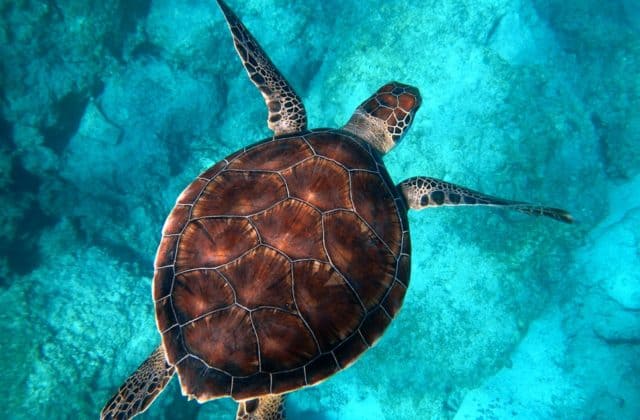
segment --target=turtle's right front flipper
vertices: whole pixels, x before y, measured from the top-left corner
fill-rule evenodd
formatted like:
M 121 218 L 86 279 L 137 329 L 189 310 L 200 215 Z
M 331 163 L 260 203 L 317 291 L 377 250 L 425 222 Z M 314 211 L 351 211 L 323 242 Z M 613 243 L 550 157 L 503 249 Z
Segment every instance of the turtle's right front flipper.
M 252 35 L 223 0 L 217 0 L 231 31 L 235 47 L 246 70 L 251 80 L 260 91 L 264 98 L 269 112 L 268 121 L 268 126 L 277 135 L 300 132 L 307 129 L 307 120 L 304 106 L 300 98 L 278 70 Z
M 116 419 L 120 420 L 129 419 L 145 411 L 165 387 L 175 372 L 175 368 L 167 363 L 163 346 L 161 344 L 139 367 L 125 382 L 119 389 L 117 393 L 107 402 L 101 413 L 101 420 L 107 420 Z
M 401 182 L 398 186 L 404 196 L 409 208 L 420 210 L 428 207 L 443 206 L 470 205 L 491 206 L 504 208 L 535 216 L 546 216 L 567 223 L 573 223 L 573 217 L 566 210 L 541 206 L 528 203 L 503 199 L 485 194 L 454 184 L 428 177 L 414 177 Z

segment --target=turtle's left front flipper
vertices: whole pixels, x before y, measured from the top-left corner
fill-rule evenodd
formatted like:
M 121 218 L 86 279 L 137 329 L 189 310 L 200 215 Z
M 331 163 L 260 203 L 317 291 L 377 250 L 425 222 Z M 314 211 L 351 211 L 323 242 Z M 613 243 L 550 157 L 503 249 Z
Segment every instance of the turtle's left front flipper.
M 125 382 L 119 389 L 117 393 L 107 402 L 101 413 L 101 420 L 121 419 L 129 419 L 145 411 L 166 386 L 169 381 L 175 373 L 175 368 L 167 363 L 162 343 L 138 368 Z
M 564 210 L 536 205 L 528 203 L 508 200 L 488 195 L 454 184 L 428 177 L 414 177 L 401 182 L 398 186 L 406 200 L 408 206 L 413 209 L 420 210 L 428 207 L 443 206 L 470 205 L 491 206 L 509 209 L 536 216 L 546 216 L 567 223 L 573 223 L 572 215 Z
M 300 132 L 307 129 L 307 120 L 304 106 L 300 98 L 278 70 L 252 35 L 223 0 L 217 0 L 220 7 L 225 17 L 232 34 L 235 47 L 246 70 L 251 80 L 260 91 L 263 96 L 269 112 L 268 121 L 268 126 L 277 135 Z

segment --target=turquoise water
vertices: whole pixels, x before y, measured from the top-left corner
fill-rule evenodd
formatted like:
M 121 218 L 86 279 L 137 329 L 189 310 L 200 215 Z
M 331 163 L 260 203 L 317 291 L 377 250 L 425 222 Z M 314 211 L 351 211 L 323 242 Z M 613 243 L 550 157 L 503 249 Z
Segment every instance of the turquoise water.
M 286 405 L 291 419 L 546 418 L 640 418 L 640 83 L 640 7 L 634 0 L 565 2 L 558 0 L 337 1 L 292 3 L 279 0 L 228 1 L 304 99 L 311 127 L 341 127 L 361 101 L 389 79 L 409 83 L 420 88 L 424 102 L 408 135 L 384 160 L 395 182 L 416 174 L 438 177 L 493 194 L 568 208 L 579 222 L 572 226 L 487 209 L 447 208 L 410 213 L 413 254 L 412 281 L 403 309 L 380 342 L 352 367 L 320 385 L 294 393 Z M 240 147 L 269 135 L 263 100 L 245 76 L 220 13 L 213 1 L 114 1 L 107 5 L 62 1 L 0 1 L 0 216 L 0 280 L 1 418 L 96 418 L 102 405 L 157 344 L 150 290 L 153 258 L 164 219 L 179 192 L 197 173 Z M 142 418 L 185 419 L 232 419 L 236 405 L 227 399 L 201 405 L 184 400 L 175 379 Z

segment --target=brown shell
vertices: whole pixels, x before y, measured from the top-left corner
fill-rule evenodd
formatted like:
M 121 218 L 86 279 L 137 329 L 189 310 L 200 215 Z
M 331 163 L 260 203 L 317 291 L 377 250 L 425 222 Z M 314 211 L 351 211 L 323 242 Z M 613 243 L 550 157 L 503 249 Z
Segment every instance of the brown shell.
M 165 223 L 156 259 L 153 289 L 157 322 L 170 363 L 176 366 L 184 393 L 202 402 L 225 395 L 240 400 L 272 393 L 281 393 L 318 382 L 351 364 L 358 356 L 377 341 L 401 306 L 409 280 L 410 245 L 405 205 L 377 154 L 365 143 L 345 132 L 318 130 L 302 135 L 266 140 L 233 155 L 201 174 L 181 195 Z

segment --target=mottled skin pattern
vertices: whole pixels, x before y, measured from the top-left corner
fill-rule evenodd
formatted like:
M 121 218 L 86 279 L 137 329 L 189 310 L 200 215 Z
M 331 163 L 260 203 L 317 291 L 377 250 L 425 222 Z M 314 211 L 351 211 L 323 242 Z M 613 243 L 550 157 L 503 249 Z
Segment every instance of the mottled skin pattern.
M 488 195 L 471 189 L 430 177 L 414 177 L 401 182 L 399 186 L 407 200 L 409 207 L 418 210 L 429 207 L 442 206 L 451 206 L 476 205 L 500 207 L 517 211 L 531 216 L 546 216 L 567 223 L 573 223 L 573 218 L 569 213 L 562 209 L 546 207 L 518 201 L 508 200 Z
M 222 1 L 217 1 L 224 14 L 232 34 L 235 47 L 250 78 L 262 94 L 269 111 L 268 126 L 277 135 L 300 132 L 307 129 L 307 120 L 305 110 L 302 101 L 273 64 L 251 34 L 228 6 Z
M 157 326 L 163 342 L 111 398 L 100 415 L 104 419 L 128 419 L 144 411 L 177 371 L 183 394 L 202 402 L 227 395 L 239 401 L 237 420 L 284 420 L 284 394 L 319 382 L 353 363 L 359 355 L 375 344 L 399 310 L 409 284 L 410 244 L 407 210 L 443 205 L 473 205 L 496 206 L 571 223 L 571 216 L 565 211 L 492 197 L 457 185 L 425 177 L 414 177 L 394 186 L 381 158 L 403 138 L 422 102 L 418 89 L 398 82 L 389 82 L 361 104 L 342 130 L 307 130 L 305 109 L 300 99 L 241 22 L 222 0 L 217 0 L 229 26 L 237 52 L 252 82 L 259 88 L 269 111 L 268 123 L 275 136 L 233 154 L 200 175 L 182 192 L 165 223 L 154 266 L 153 294 Z
M 416 112 L 421 104 L 421 98 L 419 92 L 416 88 L 396 82 L 390 82 L 382 87 L 373 95 L 358 107 L 346 125 L 344 129 L 365 140 L 381 153 L 386 153 L 394 147 L 401 139 L 405 131 L 410 125 Z
M 144 411 L 149 404 L 155 399 L 164 388 L 175 372 L 175 368 L 166 361 L 164 349 L 160 346 L 140 365 L 135 374 L 128 378 L 118 391 L 106 404 L 101 413 L 101 418 L 106 420 L 131 418 L 138 413 Z

